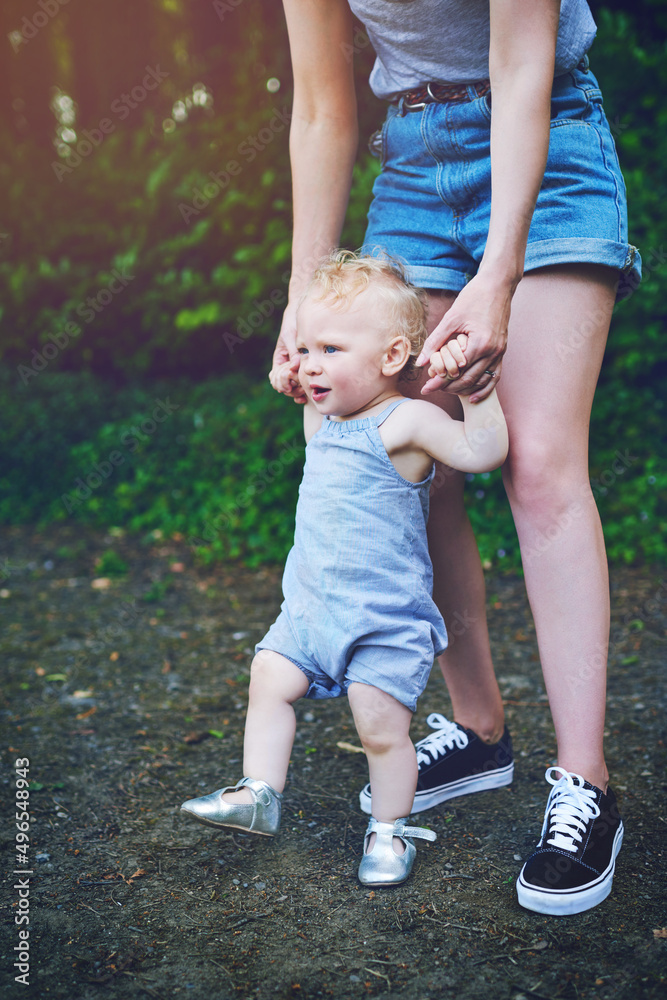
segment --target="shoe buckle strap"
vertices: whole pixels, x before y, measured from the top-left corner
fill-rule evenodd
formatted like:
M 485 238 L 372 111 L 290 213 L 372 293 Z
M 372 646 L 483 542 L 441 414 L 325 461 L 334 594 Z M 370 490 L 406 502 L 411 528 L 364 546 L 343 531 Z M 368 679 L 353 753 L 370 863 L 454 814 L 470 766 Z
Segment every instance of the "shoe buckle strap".
M 276 791 L 266 782 L 260 779 L 255 779 L 248 777 L 244 777 L 235 785 L 236 789 L 243 787 L 248 787 L 256 799 L 256 801 L 265 806 L 270 805 L 273 799 L 280 801 L 282 798 L 282 794 Z
M 433 842 L 438 838 L 435 832 L 425 828 L 419 827 L 406 826 L 404 819 L 399 819 L 392 823 L 383 822 L 371 817 L 366 832 L 366 837 L 374 832 L 379 836 L 393 836 L 401 838 L 415 838 L 422 839 Z
M 402 837 L 422 839 L 432 842 L 437 839 L 437 834 L 433 831 L 426 828 L 408 826 L 396 827 L 396 831 L 395 835 Z

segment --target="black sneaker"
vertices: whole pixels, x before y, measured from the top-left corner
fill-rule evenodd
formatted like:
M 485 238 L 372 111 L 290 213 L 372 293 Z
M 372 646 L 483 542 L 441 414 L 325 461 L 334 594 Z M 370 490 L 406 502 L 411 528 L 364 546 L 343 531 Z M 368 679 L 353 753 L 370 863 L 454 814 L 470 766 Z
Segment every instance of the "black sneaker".
M 605 794 L 578 775 L 556 767 L 547 769 L 546 778 L 553 786 L 547 804 L 540 842 L 523 867 L 517 882 L 518 901 L 522 906 L 540 913 L 555 915 L 576 914 L 594 907 L 606 898 L 611 890 L 616 858 L 621 848 L 624 831 L 615 796 L 610 787 Z M 552 772 L 559 772 L 559 778 L 552 777 Z
M 433 713 L 427 717 L 427 724 L 435 729 L 434 733 L 416 743 L 417 758 L 419 769 L 417 788 L 411 814 L 426 810 L 452 798 L 475 792 L 502 787 L 512 782 L 514 766 L 511 738 L 506 727 L 500 741 L 493 744 L 484 743 L 471 729 L 466 729 L 437 713 Z M 371 815 L 371 793 L 369 783 L 360 792 L 360 808 L 365 813 Z

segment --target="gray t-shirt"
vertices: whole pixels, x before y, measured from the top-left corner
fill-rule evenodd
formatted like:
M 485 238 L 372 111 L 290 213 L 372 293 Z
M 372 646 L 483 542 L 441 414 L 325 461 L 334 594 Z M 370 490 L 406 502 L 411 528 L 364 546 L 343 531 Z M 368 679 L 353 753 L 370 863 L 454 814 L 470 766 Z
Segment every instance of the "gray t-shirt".
M 400 93 L 428 82 L 457 83 L 472 83 L 489 77 L 489 0 L 349 0 L 350 9 L 363 23 L 377 56 L 370 78 L 371 89 L 381 99 L 391 99 Z M 592 44 L 597 29 L 586 0 L 561 0 L 560 20 L 556 52 L 555 76 L 560 75 L 575 67 Z

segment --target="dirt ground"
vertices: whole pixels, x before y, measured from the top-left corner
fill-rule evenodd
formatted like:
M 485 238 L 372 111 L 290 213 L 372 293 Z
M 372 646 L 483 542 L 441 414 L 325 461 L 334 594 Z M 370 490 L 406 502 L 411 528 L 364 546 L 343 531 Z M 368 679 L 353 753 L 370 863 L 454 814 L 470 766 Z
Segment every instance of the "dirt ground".
M 359 745 L 345 700 L 298 704 L 298 729 L 280 836 L 272 840 L 199 826 L 178 813 L 181 801 L 238 779 L 251 648 L 274 618 L 280 602 L 280 572 L 252 571 L 233 565 L 198 569 L 183 541 L 115 536 L 64 527 L 40 535 L 27 528 L 4 530 L 0 576 L 5 814 L 2 830 L 6 914 L 29 915 L 29 924 L 3 920 L 1 995 L 94 1000 L 101 997 L 284 998 L 532 998 L 664 998 L 667 994 L 665 742 L 665 672 L 667 581 L 649 570 L 621 569 L 612 574 L 614 616 L 610 665 L 607 752 L 627 831 L 610 899 L 589 913 L 557 920 L 520 909 L 513 886 L 523 860 L 536 844 L 548 790 L 543 771 L 553 761 L 554 741 L 522 580 L 514 576 L 487 575 L 493 651 L 517 757 L 513 786 L 461 798 L 419 817 L 439 834 L 436 844 L 419 843 L 416 870 L 401 888 L 370 891 L 355 879 L 366 821 L 358 807 L 358 791 L 366 780 L 365 757 L 339 744 Z M 26 864 L 21 863 L 14 820 L 15 764 L 17 758 L 29 758 L 31 820 Z M 436 669 L 414 719 L 414 738 L 426 735 L 425 715 L 450 710 L 442 679 Z M 19 930 L 29 930 L 29 986 L 14 982 Z

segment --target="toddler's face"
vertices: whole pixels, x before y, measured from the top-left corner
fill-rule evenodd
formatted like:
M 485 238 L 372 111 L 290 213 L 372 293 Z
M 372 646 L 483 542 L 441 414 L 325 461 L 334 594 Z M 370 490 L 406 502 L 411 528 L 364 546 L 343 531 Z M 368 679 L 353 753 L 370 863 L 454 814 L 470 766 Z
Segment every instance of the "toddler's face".
M 387 310 L 372 290 L 367 289 L 355 297 L 348 307 L 325 300 L 305 299 L 299 308 L 297 319 L 297 349 L 301 355 L 299 379 L 306 394 L 320 413 L 336 416 L 344 416 L 355 413 L 371 402 L 384 388 L 382 366 L 391 335 L 386 315 Z

